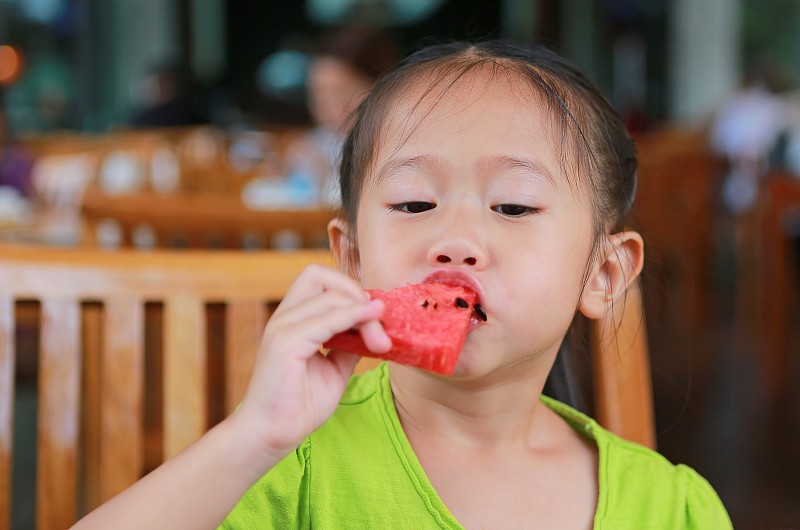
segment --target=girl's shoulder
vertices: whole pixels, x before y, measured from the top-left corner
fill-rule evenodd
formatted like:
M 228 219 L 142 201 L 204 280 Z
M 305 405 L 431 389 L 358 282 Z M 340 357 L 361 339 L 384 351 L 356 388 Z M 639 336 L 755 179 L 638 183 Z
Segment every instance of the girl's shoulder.
M 567 422 L 570 426 L 597 445 L 599 457 L 598 471 L 599 491 L 595 528 L 700 528 L 727 529 L 732 527 L 726 511 L 719 497 L 707 480 L 690 467 L 682 464 L 675 465 L 660 453 L 636 443 L 623 439 L 600 426 L 595 420 L 567 405 L 546 396 L 541 396 L 542 402 Z

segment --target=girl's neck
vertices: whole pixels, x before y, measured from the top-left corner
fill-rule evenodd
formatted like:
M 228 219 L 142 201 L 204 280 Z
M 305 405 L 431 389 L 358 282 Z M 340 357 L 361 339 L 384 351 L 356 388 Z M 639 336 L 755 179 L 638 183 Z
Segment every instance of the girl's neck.
M 511 373 L 500 376 L 496 374 L 477 380 L 449 380 L 434 377 L 414 369 L 393 365 L 391 369 L 392 388 L 396 409 L 402 425 L 406 431 L 412 430 L 423 435 L 437 437 L 474 449 L 506 449 L 514 446 L 519 447 L 535 444 L 546 422 L 542 421 L 547 412 L 539 400 L 549 368 L 531 365 L 517 366 Z

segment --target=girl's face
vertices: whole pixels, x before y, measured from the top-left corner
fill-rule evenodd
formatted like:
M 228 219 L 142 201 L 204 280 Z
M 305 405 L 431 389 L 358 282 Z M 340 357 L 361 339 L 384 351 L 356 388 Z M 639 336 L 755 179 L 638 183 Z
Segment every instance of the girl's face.
M 394 105 L 382 128 L 382 136 L 364 186 L 358 210 L 357 239 L 362 287 L 387 289 L 437 278 L 472 285 L 489 319 L 484 323 L 474 322 L 455 371 L 455 377 L 476 377 L 501 369 L 519 370 L 523 363 L 548 369 L 576 312 L 593 243 L 592 211 L 586 192 L 571 189 L 560 163 L 561 126 L 548 109 L 525 88 L 506 77 L 469 74 L 445 92 L 436 88 L 414 109 L 424 90 L 407 89 Z

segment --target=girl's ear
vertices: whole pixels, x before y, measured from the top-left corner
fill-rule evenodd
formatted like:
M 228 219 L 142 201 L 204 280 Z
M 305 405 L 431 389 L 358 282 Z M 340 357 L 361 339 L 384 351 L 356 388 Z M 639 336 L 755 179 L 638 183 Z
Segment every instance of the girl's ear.
M 602 317 L 614 301 L 622 295 L 630 284 L 640 274 L 643 264 L 644 246 L 641 234 L 631 231 L 627 231 L 611 235 L 607 240 L 597 262 L 592 270 L 577 309 L 586 317 L 594 319 Z
M 338 268 L 352 278 L 358 280 L 360 276 L 359 257 L 357 245 L 351 240 L 350 236 L 349 223 L 343 219 L 338 217 L 331 220 L 327 226 L 330 247 Z

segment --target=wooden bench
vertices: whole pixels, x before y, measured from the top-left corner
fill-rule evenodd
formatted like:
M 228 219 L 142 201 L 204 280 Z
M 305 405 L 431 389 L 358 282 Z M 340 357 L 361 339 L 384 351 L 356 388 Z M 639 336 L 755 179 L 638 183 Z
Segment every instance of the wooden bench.
M 332 263 L 327 251 L 280 252 L 109 252 L 98 250 L 74 250 L 0 248 L 0 274 L 4 279 L 0 292 L 0 497 L 1 528 L 7 528 L 10 503 L 11 426 L 15 365 L 15 310 L 33 300 L 38 304 L 40 345 L 38 359 L 37 527 L 49 529 L 67 528 L 79 514 L 106 500 L 145 473 L 146 444 L 145 389 L 162 393 L 163 408 L 154 430 L 163 444 L 157 455 L 170 458 L 209 428 L 209 402 L 225 403 L 225 411 L 230 411 L 242 397 L 270 305 L 279 302 L 292 280 L 308 263 Z M 223 340 L 223 365 L 215 372 L 225 374 L 221 395 L 209 396 L 209 384 L 215 375 L 208 370 L 210 342 Z M 154 359 L 144 349 L 156 347 L 164 369 L 150 366 L 164 382 L 159 390 L 145 379 L 145 359 Z M 210 335 L 214 305 L 224 307 L 223 330 Z

